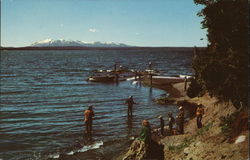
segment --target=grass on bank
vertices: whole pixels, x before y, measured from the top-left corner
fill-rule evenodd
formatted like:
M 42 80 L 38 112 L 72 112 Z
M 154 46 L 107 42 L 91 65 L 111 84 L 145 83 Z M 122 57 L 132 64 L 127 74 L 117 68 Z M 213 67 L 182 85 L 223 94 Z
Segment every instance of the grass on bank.
M 179 153 L 181 152 L 193 142 L 195 141 L 196 137 L 201 135 L 208 131 L 209 131 L 209 129 L 214 125 L 212 124 L 214 123 L 210 122 L 207 124 L 202 128 L 198 130 L 196 134 L 188 138 L 186 138 L 178 145 L 172 145 L 168 146 L 168 148 L 170 151 Z

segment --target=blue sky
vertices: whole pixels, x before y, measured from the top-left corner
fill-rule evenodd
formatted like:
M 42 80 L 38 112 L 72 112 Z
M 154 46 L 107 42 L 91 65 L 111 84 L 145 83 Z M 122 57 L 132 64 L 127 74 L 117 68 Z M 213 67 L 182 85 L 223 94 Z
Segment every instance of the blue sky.
M 36 41 L 47 39 L 54 39 L 77 40 L 89 42 L 97 41 L 104 42 L 110 42 L 123 43 L 138 46 L 206 46 L 206 30 L 202 29 L 200 23 L 202 19 L 196 15 L 202 6 L 195 5 L 192 0 L 1 0 L 1 46 L 27 46 Z M 199 39 L 204 38 L 204 40 Z

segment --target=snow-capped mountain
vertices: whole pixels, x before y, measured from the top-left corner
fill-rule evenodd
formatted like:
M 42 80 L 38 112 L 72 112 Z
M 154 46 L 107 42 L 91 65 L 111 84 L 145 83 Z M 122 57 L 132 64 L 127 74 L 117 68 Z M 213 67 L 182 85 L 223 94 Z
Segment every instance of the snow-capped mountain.
M 75 46 L 80 47 L 78 46 L 87 47 L 129 47 L 128 45 L 121 43 L 116 43 L 112 42 L 108 43 L 96 42 L 86 42 L 77 40 L 75 41 L 71 41 L 60 39 L 58 40 L 47 39 L 39 41 L 38 41 L 30 45 L 33 47 L 52 47 L 57 46 L 55 47 L 64 46 Z

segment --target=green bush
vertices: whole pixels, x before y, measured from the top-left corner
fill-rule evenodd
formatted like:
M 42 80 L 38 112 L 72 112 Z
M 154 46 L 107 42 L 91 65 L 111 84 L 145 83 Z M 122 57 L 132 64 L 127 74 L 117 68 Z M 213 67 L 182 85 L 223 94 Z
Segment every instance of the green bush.
M 246 0 L 194 0 L 195 4 L 200 4 L 205 6 L 198 14 L 199 16 L 203 16 L 202 27 L 207 30 L 208 34 L 207 33 L 208 45 L 205 51 L 196 51 L 193 62 L 193 66 L 198 84 L 202 86 L 209 94 L 218 98 L 223 101 L 231 101 L 237 109 L 241 106 L 247 107 L 248 97 L 247 83 L 248 79 L 247 74 L 248 76 L 248 33 L 248 10 L 248 5 Z M 189 95 L 193 96 L 196 94 L 191 94 Z
M 191 82 L 188 89 L 187 90 L 187 95 L 191 98 L 193 98 L 197 96 L 201 95 L 203 90 L 201 85 L 195 80 L 197 79 L 191 78 Z
M 177 152 L 181 152 L 182 151 L 192 143 L 193 139 L 193 137 L 189 138 L 185 138 L 182 142 L 181 144 L 174 146 L 173 145 L 169 146 L 168 147 L 169 150 L 172 151 Z
M 230 138 L 230 135 L 233 129 L 233 125 L 232 127 L 233 124 L 236 119 L 239 112 L 233 112 L 235 113 L 226 116 L 220 117 L 220 122 L 221 120 L 220 126 L 223 134 L 228 138 Z
M 206 132 L 212 127 L 213 123 L 214 122 L 210 122 L 203 127 L 197 131 L 197 136 L 201 135 L 205 132 Z

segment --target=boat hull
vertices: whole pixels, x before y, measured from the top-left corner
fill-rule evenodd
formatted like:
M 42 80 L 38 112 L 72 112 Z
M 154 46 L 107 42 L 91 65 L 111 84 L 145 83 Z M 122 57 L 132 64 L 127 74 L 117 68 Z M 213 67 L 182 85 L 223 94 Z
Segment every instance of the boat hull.
M 114 82 L 115 81 L 115 77 L 111 77 L 105 76 L 101 77 L 93 76 L 94 77 L 89 77 L 88 80 L 92 82 Z
M 185 80 L 185 78 L 179 77 L 172 77 L 158 76 L 153 76 L 152 78 L 152 82 L 156 84 L 166 84 L 177 83 L 184 82 Z

